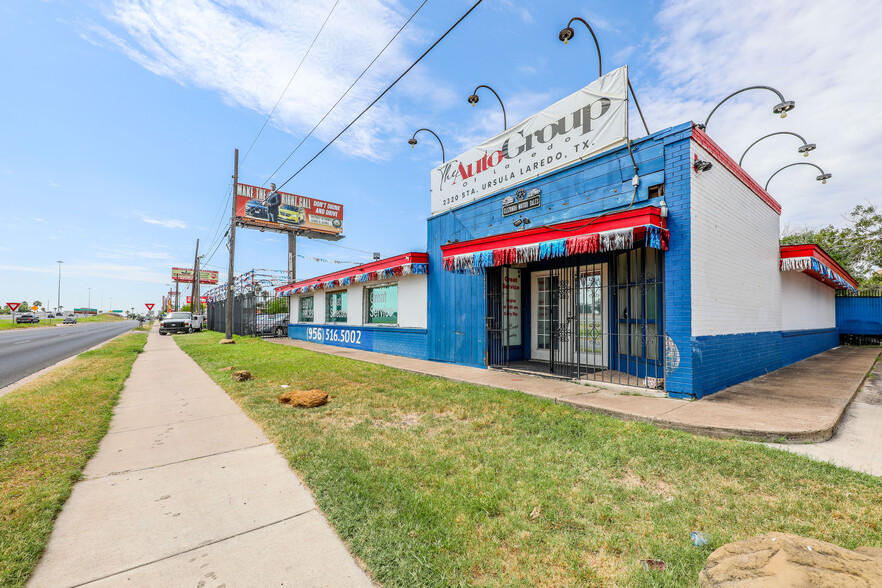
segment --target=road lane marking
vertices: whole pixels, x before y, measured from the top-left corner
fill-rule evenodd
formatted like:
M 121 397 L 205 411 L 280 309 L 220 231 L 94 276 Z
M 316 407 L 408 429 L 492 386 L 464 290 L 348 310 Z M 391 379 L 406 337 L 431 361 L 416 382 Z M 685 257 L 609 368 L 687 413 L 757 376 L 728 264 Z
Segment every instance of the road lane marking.
M 13 345 L 17 345 L 27 343 L 31 341 L 32 340 L 26 340 L 24 341 L 14 342 Z

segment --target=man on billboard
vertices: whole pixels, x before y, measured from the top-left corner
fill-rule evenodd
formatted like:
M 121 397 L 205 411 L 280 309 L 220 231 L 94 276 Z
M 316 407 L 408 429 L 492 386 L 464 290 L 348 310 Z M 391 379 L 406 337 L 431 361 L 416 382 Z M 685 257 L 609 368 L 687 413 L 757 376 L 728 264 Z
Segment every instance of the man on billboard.
M 270 183 L 270 193 L 266 199 L 266 204 L 268 212 L 268 220 L 274 223 L 278 223 L 279 206 L 281 205 L 281 196 L 277 190 L 275 183 Z

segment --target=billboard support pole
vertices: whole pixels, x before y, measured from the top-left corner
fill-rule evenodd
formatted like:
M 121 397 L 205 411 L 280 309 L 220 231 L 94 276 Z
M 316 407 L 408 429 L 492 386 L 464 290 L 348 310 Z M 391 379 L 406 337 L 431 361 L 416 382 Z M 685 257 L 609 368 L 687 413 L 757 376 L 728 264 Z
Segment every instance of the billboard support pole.
M 229 234 L 229 262 L 227 288 L 225 307 L 225 339 L 232 340 L 232 328 L 234 296 L 234 266 L 235 244 L 236 216 L 238 185 L 238 173 L 239 151 L 235 148 L 234 155 L 234 167 L 232 193 L 232 207 Z
M 175 285 L 175 295 L 174 306 L 175 306 L 174 310 L 177 311 L 179 310 L 179 288 L 180 284 L 176 280 Z

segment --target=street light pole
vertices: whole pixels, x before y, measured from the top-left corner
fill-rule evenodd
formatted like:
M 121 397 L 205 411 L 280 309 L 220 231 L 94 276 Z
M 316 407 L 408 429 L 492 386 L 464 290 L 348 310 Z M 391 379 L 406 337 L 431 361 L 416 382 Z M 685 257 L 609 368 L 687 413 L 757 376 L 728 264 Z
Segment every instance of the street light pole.
M 91 302 L 90 304 L 91 296 L 91 287 L 87 288 L 88 292 L 87 305 L 87 314 L 90 313 L 91 309 Z
M 61 269 L 61 264 L 64 262 L 60 260 L 56 262 L 60 265 L 58 265 L 58 286 L 57 307 L 57 311 L 55 312 L 60 312 L 61 307 L 60 300 L 60 291 Z

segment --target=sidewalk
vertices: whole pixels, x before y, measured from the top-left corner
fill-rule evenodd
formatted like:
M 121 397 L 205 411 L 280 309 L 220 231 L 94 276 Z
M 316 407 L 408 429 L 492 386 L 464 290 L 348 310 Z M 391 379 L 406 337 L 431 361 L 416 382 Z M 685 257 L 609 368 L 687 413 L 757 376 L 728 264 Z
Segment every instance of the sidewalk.
M 57 519 L 47 549 L 28 585 L 38 587 L 75 586 L 189 586 L 211 588 L 219 586 L 373 586 L 317 508 L 310 493 L 261 431 L 209 377 L 168 337 L 160 337 L 154 328 L 125 385 L 109 431 Z
M 497 370 L 482 369 L 286 339 L 270 339 L 273 343 L 296 346 L 314 351 L 388 366 L 412 372 L 465 382 L 518 391 L 593 412 L 714 437 L 738 437 L 752 440 L 797 443 L 826 441 L 832 437 L 843 415 L 880 353 L 880 349 L 865 347 L 839 347 L 696 401 L 690 401 L 654 396 L 652 391 L 632 388 L 626 393 L 621 386 L 614 391 L 601 385 L 593 386 Z

